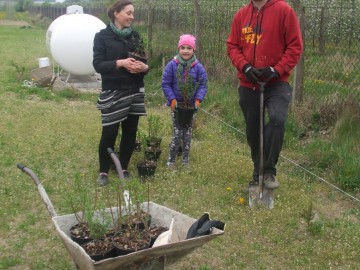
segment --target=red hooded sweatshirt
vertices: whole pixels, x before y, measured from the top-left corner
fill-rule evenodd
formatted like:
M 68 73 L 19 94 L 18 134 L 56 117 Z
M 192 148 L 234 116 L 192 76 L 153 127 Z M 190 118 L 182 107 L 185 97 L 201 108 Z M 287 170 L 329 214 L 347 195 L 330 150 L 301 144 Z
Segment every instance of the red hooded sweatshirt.
M 269 66 L 273 66 L 280 76 L 271 82 L 280 81 L 288 82 L 291 71 L 297 63 L 302 53 L 303 46 L 300 29 L 297 16 L 293 9 L 283 0 L 269 0 L 260 10 L 251 2 L 239 10 L 234 16 L 230 33 L 227 42 L 227 53 L 230 58 L 233 65 L 237 68 L 241 86 L 252 88 L 256 87 L 253 83 L 248 81 L 242 71 L 243 67 L 248 63 L 257 68 L 263 68 Z

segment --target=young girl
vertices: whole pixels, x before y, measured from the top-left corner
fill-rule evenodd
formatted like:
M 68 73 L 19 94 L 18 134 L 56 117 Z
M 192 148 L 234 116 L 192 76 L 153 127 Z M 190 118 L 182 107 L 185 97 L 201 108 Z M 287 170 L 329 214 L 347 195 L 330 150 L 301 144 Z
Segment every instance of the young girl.
M 191 124 L 182 125 L 177 122 L 175 116 L 175 112 L 179 103 L 182 102 L 187 101 L 197 109 L 198 109 L 206 94 L 208 85 L 208 80 L 206 72 L 202 64 L 197 60 L 195 55 L 196 45 L 196 39 L 193 35 L 185 34 L 180 36 L 178 44 L 178 53 L 167 65 L 164 70 L 162 78 L 162 86 L 163 92 L 167 100 L 167 105 L 171 107 L 171 112 L 173 131 L 173 136 L 169 148 L 169 153 L 167 165 L 170 169 L 175 169 L 175 163 L 180 143 L 182 143 L 182 165 L 188 167 L 189 163 L 189 155 L 192 136 L 192 132 L 193 118 L 190 123 Z M 183 93 L 185 88 L 188 93 Z

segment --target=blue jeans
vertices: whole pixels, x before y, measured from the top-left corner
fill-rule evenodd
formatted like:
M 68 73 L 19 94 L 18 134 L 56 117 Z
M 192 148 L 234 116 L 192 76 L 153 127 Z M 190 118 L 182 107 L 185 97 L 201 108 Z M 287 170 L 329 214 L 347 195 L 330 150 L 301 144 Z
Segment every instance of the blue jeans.
M 288 83 L 284 82 L 277 82 L 265 87 L 264 96 L 264 114 L 268 116 L 264 118 L 265 123 L 264 128 L 264 174 L 270 173 L 276 176 L 276 166 L 283 145 L 285 129 L 285 123 L 288 113 L 288 106 L 291 100 L 292 90 Z M 260 144 L 260 91 L 255 91 L 251 89 L 240 86 L 238 90 L 240 99 L 239 102 L 241 109 L 245 119 L 247 141 L 250 147 L 252 160 L 254 165 L 253 178 L 254 180 L 258 180 L 259 176 Z

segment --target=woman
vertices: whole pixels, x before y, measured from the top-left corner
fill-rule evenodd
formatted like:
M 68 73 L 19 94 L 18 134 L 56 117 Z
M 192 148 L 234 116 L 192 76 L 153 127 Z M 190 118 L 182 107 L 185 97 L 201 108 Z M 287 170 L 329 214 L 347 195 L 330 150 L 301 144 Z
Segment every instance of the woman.
M 129 57 L 127 53 L 141 50 L 142 41 L 140 35 L 131 29 L 131 24 L 134 19 L 134 7 L 131 1 L 127 0 L 117 0 L 108 10 L 108 14 L 110 21 L 106 28 L 97 33 L 94 38 L 93 57 L 93 65 L 96 71 L 101 74 L 102 80 L 102 90 L 99 96 L 97 107 L 101 111 L 102 119 L 102 132 L 99 147 L 99 153 L 100 173 L 97 180 L 99 187 L 108 184 L 108 174 L 112 161 L 110 156 L 107 151 L 107 148 L 114 149 L 115 142 L 117 137 L 120 125 L 122 133 L 120 144 L 120 154 L 119 158 L 123 171 L 125 177 L 130 177 L 127 169 L 134 148 L 139 119 L 139 116 L 146 115 L 144 103 L 144 76 L 149 68 L 147 64 Z

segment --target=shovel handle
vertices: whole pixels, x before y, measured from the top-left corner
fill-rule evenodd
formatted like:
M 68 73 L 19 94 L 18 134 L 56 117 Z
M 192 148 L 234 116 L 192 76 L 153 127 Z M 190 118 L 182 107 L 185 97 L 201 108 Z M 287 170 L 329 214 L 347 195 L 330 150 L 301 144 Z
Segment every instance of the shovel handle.
M 260 200 L 262 197 L 263 190 L 264 172 L 264 91 L 265 85 L 267 81 L 263 82 L 258 82 L 258 83 L 260 87 L 260 103 L 259 107 L 260 113 L 260 120 L 259 118 L 260 123 L 259 127 L 260 135 L 259 149 L 260 153 L 259 162 L 259 194 Z
M 40 194 L 43 201 L 46 206 L 49 213 L 51 217 L 55 217 L 58 215 L 57 214 L 46 192 L 44 188 L 36 174 L 30 169 L 27 167 L 23 165 L 18 163 L 17 166 L 19 169 L 29 175 L 33 180 Z

